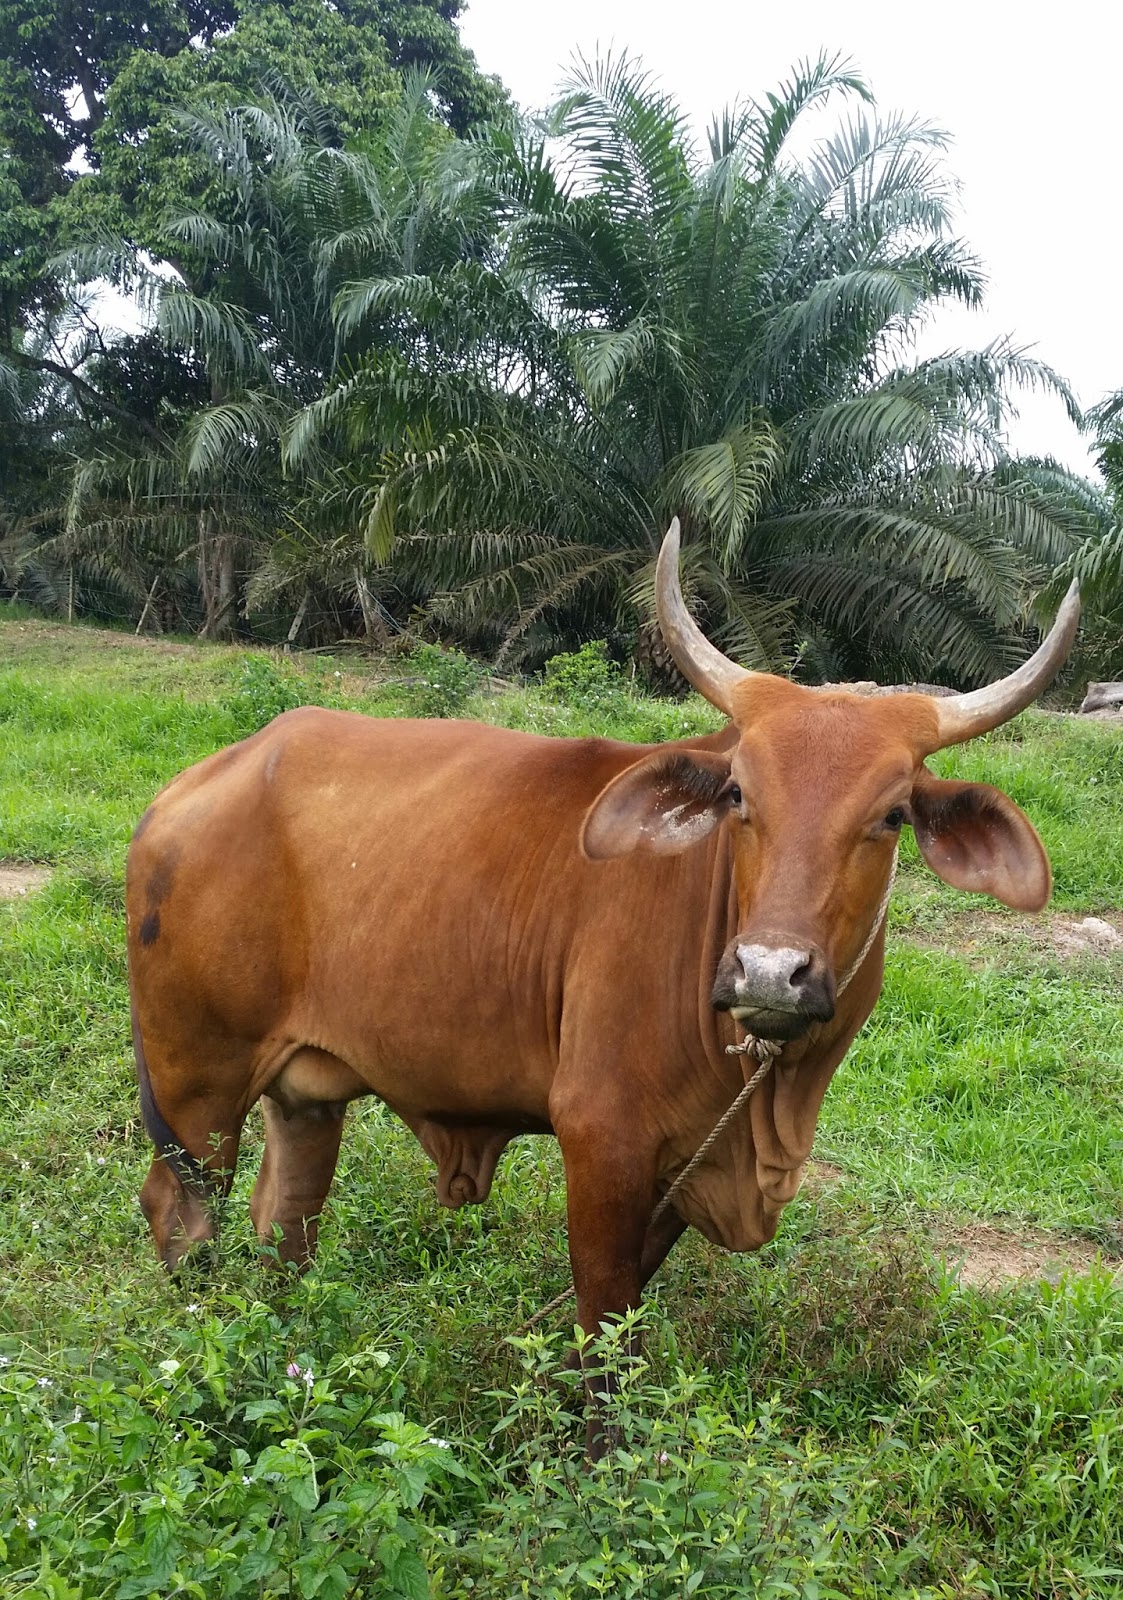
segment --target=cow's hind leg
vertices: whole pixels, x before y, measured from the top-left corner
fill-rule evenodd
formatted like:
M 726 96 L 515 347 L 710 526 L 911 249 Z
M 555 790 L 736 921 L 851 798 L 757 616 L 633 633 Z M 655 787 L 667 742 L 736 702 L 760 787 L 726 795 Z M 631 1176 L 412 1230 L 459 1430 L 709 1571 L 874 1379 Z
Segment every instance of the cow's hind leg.
M 266 1245 L 275 1244 L 281 1261 L 306 1267 L 314 1255 L 318 1239 L 319 1220 L 335 1172 L 347 1101 L 316 1102 L 289 1109 L 267 1094 L 261 1101 L 266 1127 L 266 1143 L 259 1174 L 251 1200 L 251 1214 L 259 1239 Z
M 307 1266 L 315 1253 L 320 1218 L 335 1172 L 347 1102 L 370 1092 L 369 1086 L 343 1061 L 329 1052 L 305 1045 L 292 1054 L 279 1074 L 268 1084 L 261 1103 L 266 1125 L 265 1151 L 251 1201 L 251 1213 L 258 1236 L 267 1245 L 275 1244 L 281 1261 Z
M 189 1070 L 158 1072 L 159 1096 L 154 1085 L 135 1003 L 131 1007 L 134 1052 L 143 1122 L 157 1152 L 138 1197 L 160 1257 L 168 1271 L 175 1271 L 186 1256 L 216 1233 L 215 1203 L 228 1193 L 234 1177 L 245 1107 L 228 1087 L 222 1092 L 214 1086 L 246 1081 L 236 1070 L 203 1075 Z
M 217 1230 L 216 1205 L 229 1192 L 233 1179 L 243 1118 L 240 1108 L 225 1102 L 195 1099 L 179 1104 L 170 1104 L 158 1117 L 158 1127 L 148 1126 L 158 1149 L 140 1193 L 140 1203 L 149 1224 L 159 1256 L 169 1271 L 176 1271 L 187 1256 L 215 1236 Z

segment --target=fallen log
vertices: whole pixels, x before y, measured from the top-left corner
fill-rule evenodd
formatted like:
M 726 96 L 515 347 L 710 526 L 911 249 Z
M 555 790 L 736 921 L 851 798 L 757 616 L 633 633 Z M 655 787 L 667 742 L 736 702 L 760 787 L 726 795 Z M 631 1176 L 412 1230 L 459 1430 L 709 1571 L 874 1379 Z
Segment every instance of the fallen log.
M 1080 713 L 1086 713 L 1103 710 L 1115 710 L 1123 713 L 1123 682 L 1107 682 L 1103 683 L 1089 683 L 1086 695 L 1080 707 Z

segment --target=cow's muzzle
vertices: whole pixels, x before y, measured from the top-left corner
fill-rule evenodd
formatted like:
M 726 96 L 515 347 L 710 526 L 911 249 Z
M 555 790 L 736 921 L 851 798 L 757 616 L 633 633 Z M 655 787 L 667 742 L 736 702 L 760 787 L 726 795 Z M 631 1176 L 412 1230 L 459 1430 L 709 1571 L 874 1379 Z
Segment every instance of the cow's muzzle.
M 834 1014 L 836 990 L 833 973 L 821 949 L 800 941 L 753 943 L 737 940 L 725 951 L 718 969 L 712 997 L 715 1008 L 731 1012 L 748 1030 L 762 1038 L 793 1039 L 802 1035 L 812 1024 L 830 1021 Z

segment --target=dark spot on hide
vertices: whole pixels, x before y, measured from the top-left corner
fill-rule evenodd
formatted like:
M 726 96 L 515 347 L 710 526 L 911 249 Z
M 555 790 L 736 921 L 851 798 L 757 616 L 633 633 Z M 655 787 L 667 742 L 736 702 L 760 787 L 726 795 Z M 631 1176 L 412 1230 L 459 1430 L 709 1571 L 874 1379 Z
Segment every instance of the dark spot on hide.
M 158 907 L 166 899 L 171 888 L 175 863 L 175 856 L 169 855 L 154 868 L 148 880 L 146 892 L 150 908 Z
M 171 887 L 171 868 L 162 863 L 157 868 L 147 884 L 147 896 L 149 896 L 149 906 L 161 906 L 168 896 L 168 891 Z
M 135 828 L 132 837 L 134 842 L 140 839 L 151 823 L 155 813 L 155 808 L 151 805 L 142 815 Z
M 142 946 L 149 947 L 157 941 L 160 935 L 160 916 L 158 910 L 152 910 L 144 917 L 139 930 L 139 938 Z

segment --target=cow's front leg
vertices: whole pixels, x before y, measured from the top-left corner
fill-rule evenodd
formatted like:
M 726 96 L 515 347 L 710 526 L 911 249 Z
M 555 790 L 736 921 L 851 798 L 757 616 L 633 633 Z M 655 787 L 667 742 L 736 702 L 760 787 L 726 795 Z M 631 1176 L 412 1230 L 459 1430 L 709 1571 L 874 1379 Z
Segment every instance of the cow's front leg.
M 645 1287 L 668 1256 L 670 1251 L 687 1227 L 685 1220 L 669 1206 L 659 1218 L 650 1223 L 645 1235 L 641 1256 L 641 1287 Z
M 597 1336 L 603 1322 L 631 1311 L 639 1304 L 646 1275 L 655 1268 L 645 1263 L 645 1249 L 654 1202 L 655 1178 L 654 1153 L 630 1148 L 587 1127 L 558 1132 L 566 1168 L 569 1251 L 577 1302 L 577 1322 L 587 1335 Z M 614 1379 L 588 1356 L 584 1360 L 589 1416 L 587 1446 L 591 1459 L 602 1455 L 611 1443 L 610 1432 L 604 1425 L 597 1397 L 613 1387 Z M 661 1261 L 669 1242 L 658 1252 Z

